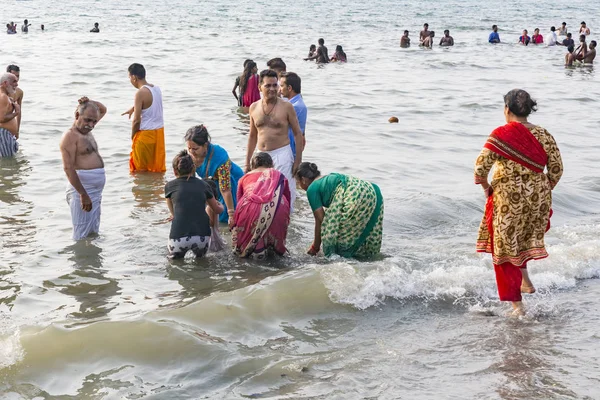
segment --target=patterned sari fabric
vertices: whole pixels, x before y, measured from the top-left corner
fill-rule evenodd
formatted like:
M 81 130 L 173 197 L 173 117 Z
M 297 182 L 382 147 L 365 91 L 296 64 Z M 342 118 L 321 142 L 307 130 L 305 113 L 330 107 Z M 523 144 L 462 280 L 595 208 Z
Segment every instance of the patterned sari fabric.
M 350 176 L 345 176 L 345 182 L 340 183 L 334 194 L 330 205 L 325 214 L 321 229 L 323 251 L 326 256 L 337 254 L 344 257 L 365 258 L 375 256 L 380 252 L 382 239 L 382 228 L 384 209 L 382 196 L 378 186 L 369 182 Z
M 537 126 L 529 129 L 531 136 L 537 140 L 546 157 L 546 174 L 540 162 L 544 158 L 538 156 L 534 151 L 518 147 L 529 139 L 525 134 L 514 131 L 514 145 L 492 134 L 477 160 L 475 167 L 475 183 L 484 183 L 492 167 L 494 172 L 491 184 L 494 193 L 488 199 L 486 211 L 480 226 L 477 241 L 477 251 L 491 253 L 496 270 L 508 268 L 514 272 L 505 271 L 501 274 L 508 276 L 514 273 L 519 276 L 509 278 L 520 284 L 520 271 L 517 267 L 525 268 L 528 260 L 546 258 L 548 254 L 545 248 L 544 236 L 549 226 L 552 203 L 551 191 L 561 178 L 563 169 L 560 153 L 553 137 L 543 128 Z M 501 293 L 500 300 L 520 301 L 520 290 L 510 292 L 519 292 L 505 296 Z
M 239 200 L 235 214 L 232 238 L 235 253 L 241 257 L 250 257 L 258 259 L 266 258 L 272 252 L 282 256 L 287 250 L 285 246 L 288 226 L 290 221 L 290 192 L 287 181 L 283 174 L 274 169 L 268 169 L 262 172 L 249 173 L 240 179 L 237 196 Z

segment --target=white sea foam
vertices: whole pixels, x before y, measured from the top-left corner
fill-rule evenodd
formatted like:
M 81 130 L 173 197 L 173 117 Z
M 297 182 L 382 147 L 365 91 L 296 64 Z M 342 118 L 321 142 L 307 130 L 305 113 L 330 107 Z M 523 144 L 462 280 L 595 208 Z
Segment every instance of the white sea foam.
M 11 320 L 9 312 L 0 308 L 0 370 L 11 366 L 21 361 L 24 356 L 24 351 L 20 343 L 20 331 Z

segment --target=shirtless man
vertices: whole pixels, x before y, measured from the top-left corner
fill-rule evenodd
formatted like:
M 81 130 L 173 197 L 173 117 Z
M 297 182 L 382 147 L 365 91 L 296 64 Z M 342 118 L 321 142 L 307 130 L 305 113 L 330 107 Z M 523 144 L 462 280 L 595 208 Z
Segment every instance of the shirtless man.
M 20 108 L 22 107 L 23 91 L 21 88 L 17 87 L 15 94 L 12 97 L 18 104 Z M 12 74 L 16 76 L 18 82 L 20 78 L 20 68 L 16 65 L 9 65 L 7 68 L 7 72 Z M 18 130 L 20 131 L 21 118 L 21 114 L 20 112 L 17 118 L 18 124 Z M 17 131 L 17 135 L 16 136 L 18 140 L 19 135 Z
M 278 77 L 276 72 L 272 70 L 265 70 L 260 73 L 259 87 L 262 94 L 262 100 L 256 102 L 251 105 L 249 110 L 250 118 L 250 130 L 247 149 L 245 168 L 246 173 L 250 170 L 251 160 L 255 150 L 269 153 L 277 170 L 284 174 L 288 181 L 291 194 L 291 205 L 292 211 L 296 193 L 296 186 L 294 176 L 295 172 L 302 161 L 303 145 L 304 141 L 296 113 L 292 104 L 278 97 Z M 297 145 L 295 160 L 288 134 L 288 127 L 292 128 L 294 139 Z
M 99 23 L 96 22 L 94 25 L 94 28 L 91 29 L 90 32 L 95 33 L 99 33 L 100 31 L 99 27 Z
M 595 59 L 597 42 L 594 40 L 592 40 L 589 45 L 589 49 L 583 60 L 584 64 L 593 64 L 593 60 Z
M 421 43 L 421 47 L 422 46 L 426 48 L 430 48 L 430 50 L 433 46 L 433 39 L 435 35 L 435 32 L 433 31 L 428 31 L 429 36 L 424 39 Z
M 568 51 L 566 55 L 565 53 L 565 66 L 573 66 L 573 63 L 575 59 L 574 49 L 575 49 L 573 44 L 570 44 L 567 48 Z
M 18 86 L 18 79 L 13 74 L 7 73 L 0 77 L 0 157 L 11 157 L 15 155 L 18 149 L 18 119 L 20 115 L 20 106 L 13 98 Z
M 105 176 L 103 159 L 99 154 L 97 144 L 91 132 L 99 121 L 106 113 L 106 107 L 98 102 L 90 100 L 86 97 L 82 97 L 75 112 L 75 121 L 70 129 L 65 132 L 61 138 L 60 147 L 64 168 L 69 184 L 67 188 L 67 201 L 70 207 L 73 226 L 73 239 L 78 240 L 86 237 L 92 233 L 98 233 L 100 222 L 102 191 L 105 183 Z
M 405 30 L 403 35 L 401 38 L 400 43 L 400 47 L 402 48 L 406 48 L 410 47 L 410 43 L 409 32 L 408 30 Z
M 445 30 L 444 32 L 444 36 L 441 39 L 439 45 L 442 46 L 446 47 L 447 46 L 454 46 L 454 41 L 450 34 L 449 30 Z
M 309 60 L 316 60 L 316 63 L 329 63 L 330 60 L 328 56 L 328 50 L 326 46 L 324 44 L 324 40 L 325 39 L 322 38 L 318 39 L 319 46 L 315 55 L 311 57 L 303 59 L 306 61 Z
M 586 41 L 586 36 L 582 34 L 581 36 L 580 34 L 580 43 L 578 47 L 576 48 L 575 53 L 575 59 L 579 61 L 583 61 L 583 60 L 587 54 L 588 50 L 588 49 Z
M 420 33 L 419 39 L 422 44 L 428 37 L 429 37 L 430 33 L 428 30 L 428 23 L 425 23 L 423 27 L 423 29 Z
M 28 27 L 32 25 L 30 23 L 29 25 L 27 18 L 26 20 L 25 18 L 24 23 L 21 28 L 21 29 L 23 33 L 28 33 Z

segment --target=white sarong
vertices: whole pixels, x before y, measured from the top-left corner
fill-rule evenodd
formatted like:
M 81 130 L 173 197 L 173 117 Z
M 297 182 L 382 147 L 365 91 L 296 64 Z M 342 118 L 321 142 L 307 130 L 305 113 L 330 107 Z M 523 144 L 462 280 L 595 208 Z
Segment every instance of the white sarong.
M 283 174 L 287 178 L 291 195 L 290 204 L 290 214 L 293 213 L 296 196 L 296 182 L 292 172 L 295 159 L 292 150 L 291 145 L 288 145 L 272 151 L 264 151 L 271 156 L 274 164 L 274 168 Z
M 92 233 L 98 233 L 100 224 L 102 192 L 105 185 L 106 178 L 104 168 L 100 168 L 89 170 L 78 170 L 76 171 L 83 186 L 92 201 L 92 210 L 88 212 L 81 209 L 81 196 L 70 183 L 67 185 L 66 200 L 70 207 L 73 227 L 73 240 L 79 240 L 86 237 Z

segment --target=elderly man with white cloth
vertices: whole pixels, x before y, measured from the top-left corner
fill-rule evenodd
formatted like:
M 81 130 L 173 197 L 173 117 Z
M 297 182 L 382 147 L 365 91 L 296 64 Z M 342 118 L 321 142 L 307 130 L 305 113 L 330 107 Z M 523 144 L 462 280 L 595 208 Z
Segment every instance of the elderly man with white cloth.
M 70 207 L 73 226 L 73 239 L 78 240 L 86 237 L 93 233 L 98 233 L 100 224 L 102 192 L 105 184 L 105 174 L 103 160 L 99 153 L 97 144 L 91 132 L 99 120 L 103 118 L 107 110 L 105 106 L 98 102 L 90 100 L 86 97 L 81 97 L 75 113 L 75 121 L 70 129 L 63 134 L 60 145 L 64 169 L 69 183 L 67 187 L 67 201 Z

